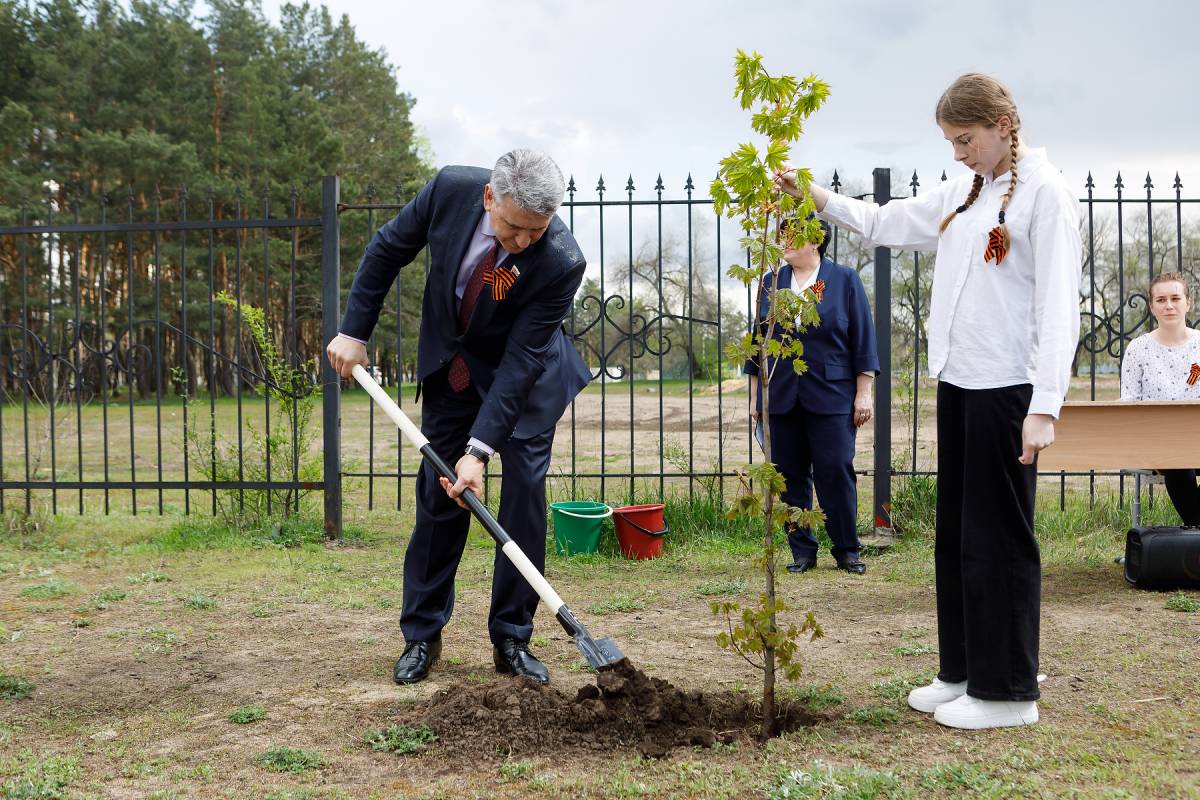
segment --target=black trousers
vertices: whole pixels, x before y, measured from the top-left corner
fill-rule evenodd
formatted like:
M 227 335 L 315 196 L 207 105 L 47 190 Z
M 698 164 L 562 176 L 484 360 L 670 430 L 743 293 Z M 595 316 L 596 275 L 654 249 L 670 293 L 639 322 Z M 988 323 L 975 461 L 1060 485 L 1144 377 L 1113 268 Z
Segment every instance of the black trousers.
M 1030 384 L 972 391 L 939 381 L 937 399 L 938 464 L 935 561 L 941 681 L 967 683 L 967 694 L 982 700 L 1029 701 L 1040 697 L 1037 681 L 1040 602 L 1040 554 L 1033 527 L 1037 466 L 1019 464 L 1022 428 L 1032 393 Z
M 772 457 L 785 478 L 786 487 L 781 497 L 789 505 L 806 509 L 812 509 L 814 485 L 826 518 L 826 529 L 832 542 L 831 551 L 836 559 L 857 557 L 860 546 L 856 528 L 857 499 L 856 478 L 853 467 L 856 433 L 851 414 L 823 415 L 809 413 L 797 405 L 787 412 L 771 415 Z M 788 538 L 794 561 L 817 556 L 818 543 L 811 529 L 789 527 Z
M 401 629 L 407 642 L 437 639 L 452 615 L 454 603 L 454 579 L 468 535 L 470 512 L 457 506 L 446 494 L 432 468 L 423 461 L 416 483 L 417 509 L 414 529 L 405 555 Z M 503 475 L 498 520 L 539 571 L 544 571 L 546 527 L 545 477 L 549 467 L 554 431 L 554 427 L 537 437 L 490 444 L 502 446 Z M 463 452 L 482 400 L 472 386 L 458 394 L 448 386 L 445 369 L 423 381 L 422 430 L 437 453 L 453 467 Z M 539 597 L 498 547 L 495 554 L 488 632 L 493 644 L 509 636 L 528 642 Z
M 1197 471 L 1185 469 L 1161 470 L 1167 493 L 1185 526 L 1200 526 L 1200 487 L 1197 483 Z

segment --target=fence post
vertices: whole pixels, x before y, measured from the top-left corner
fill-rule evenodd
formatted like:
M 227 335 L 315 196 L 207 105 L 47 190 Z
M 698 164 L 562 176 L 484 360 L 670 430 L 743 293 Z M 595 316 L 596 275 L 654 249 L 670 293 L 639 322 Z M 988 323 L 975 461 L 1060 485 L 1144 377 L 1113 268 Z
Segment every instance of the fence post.
M 876 534 L 892 535 L 892 525 L 890 511 L 891 489 L 891 394 L 892 390 L 891 369 L 892 360 L 891 325 L 891 251 L 884 247 L 876 247 L 874 262 L 875 302 L 875 323 L 878 352 L 881 369 L 875 385 L 874 430 L 875 439 L 874 456 L 874 526 Z M 889 168 L 875 168 L 873 172 L 874 182 L 874 201 L 879 205 L 885 205 L 891 198 L 891 176 Z
M 326 539 L 340 539 L 342 534 L 342 499 L 340 441 L 340 379 L 322 350 L 319 356 L 323 407 L 323 457 L 324 527 Z M 324 176 L 322 184 L 322 345 L 326 345 L 337 335 L 340 315 L 340 225 L 339 221 L 340 181 L 339 176 Z

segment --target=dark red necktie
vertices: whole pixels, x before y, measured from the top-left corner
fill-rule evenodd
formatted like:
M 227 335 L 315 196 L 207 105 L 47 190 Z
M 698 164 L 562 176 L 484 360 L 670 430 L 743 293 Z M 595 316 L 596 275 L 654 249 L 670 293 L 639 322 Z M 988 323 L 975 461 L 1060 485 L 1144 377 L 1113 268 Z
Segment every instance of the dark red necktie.
M 484 276 L 495 268 L 498 245 L 498 239 L 475 268 L 464 291 L 459 310 L 459 333 L 465 333 L 476 305 L 484 284 Z M 448 373 L 448 383 L 455 392 L 464 391 L 470 384 L 469 368 L 460 353 L 456 353 L 451 362 Z

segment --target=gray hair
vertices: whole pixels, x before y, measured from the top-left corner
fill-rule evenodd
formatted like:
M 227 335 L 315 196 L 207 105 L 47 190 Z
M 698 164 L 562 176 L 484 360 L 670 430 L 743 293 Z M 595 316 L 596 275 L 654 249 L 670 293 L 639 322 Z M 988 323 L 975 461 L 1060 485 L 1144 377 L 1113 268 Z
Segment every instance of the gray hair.
M 493 194 L 498 200 L 504 197 L 510 197 L 523 209 L 547 217 L 555 214 L 562 202 L 564 194 L 564 182 L 562 174 L 555 162 L 545 153 L 528 149 L 515 149 L 501 156 L 496 162 L 490 182 Z

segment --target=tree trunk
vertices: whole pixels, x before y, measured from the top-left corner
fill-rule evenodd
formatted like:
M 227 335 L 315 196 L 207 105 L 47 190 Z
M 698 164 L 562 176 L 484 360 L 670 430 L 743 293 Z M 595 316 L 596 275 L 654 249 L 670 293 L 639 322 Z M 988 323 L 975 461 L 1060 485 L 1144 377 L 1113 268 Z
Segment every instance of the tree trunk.
M 775 552 L 773 534 L 773 516 L 774 496 L 770 485 L 762 487 L 764 498 L 764 540 L 766 564 L 766 581 L 765 592 L 770 609 L 768 632 L 773 636 L 776 631 L 776 618 L 773 610 L 776 598 L 775 575 Z M 763 738 L 768 739 L 777 735 L 777 721 L 775 687 L 775 648 L 768 643 L 764 648 L 763 723 Z M 771 335 L 768 327 L 768 334 L 760 348 L 760 397 L 762 402 L 763 444 L 765 462 L 772 463 L 772 450 L 769 408 L 769 394 L 770 372 L 766 343 Z

